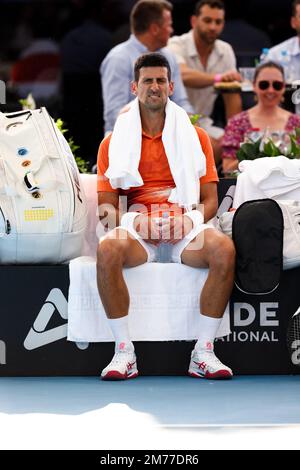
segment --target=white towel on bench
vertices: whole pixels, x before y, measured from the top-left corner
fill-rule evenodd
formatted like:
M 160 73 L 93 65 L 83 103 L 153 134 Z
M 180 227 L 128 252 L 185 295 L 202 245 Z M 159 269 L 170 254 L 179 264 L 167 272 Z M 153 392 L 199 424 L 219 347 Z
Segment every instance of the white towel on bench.
M 201 290 L 207 278 L 208 270 L 192 268 L 181 264 L 148 263 L 135 268 L 124 269 L 124 275 L 130 295 L 129 327 L 132 340 L 137 341 L 153 341 L 192 340 L 197 339 L 197 333 L 199 329 L 199 299 Z M 78 342 L 106 342 L 113 341 L 113 337 L 107 321 L 105 313 L 98 294 L 96 282 L 96 266 L 95 259 L 88 257 L 81 257 L 71 261 L 70 266 L 70 283 L 68 305 L 68 340 Z M 230 332 L 229 309 L 228 305 L 216 337 L 227 336 Z

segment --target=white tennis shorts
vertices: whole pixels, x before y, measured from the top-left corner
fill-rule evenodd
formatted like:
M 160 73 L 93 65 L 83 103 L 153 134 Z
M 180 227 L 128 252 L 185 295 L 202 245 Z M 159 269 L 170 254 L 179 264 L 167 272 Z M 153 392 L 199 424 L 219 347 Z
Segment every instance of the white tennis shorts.
M 193 227 L 189 234 L 175 244 L 170 246 L 171 253 L 169 262 L 181 264 L 181 255 L 184 250 L 195 238 L 195 237 L 206 229 L 214 227 L 213 226 L 202 223 Z M 142 237 L 137 233 L 133 227 L 132 221 L 131 219 L 127 219 L 125 224 L 122 223 L 122 226 L 118 227 L 119 228 L 127 230 L 142 246 L 145 250 L 147 254 L 147 262 L 158 262 L 158 247 L 154 245 L 148 243 L 144 241 Z M 197 243 L 194 248 L 195 249 L 200 248 L 200 243 Z M 193 249 L 192 244 L 190 249 Z

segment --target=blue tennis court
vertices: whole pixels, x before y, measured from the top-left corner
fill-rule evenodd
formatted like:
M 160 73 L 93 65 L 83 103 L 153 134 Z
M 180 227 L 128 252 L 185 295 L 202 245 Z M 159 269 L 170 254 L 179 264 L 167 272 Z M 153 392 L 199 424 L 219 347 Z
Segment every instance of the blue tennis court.
M 230 449 L 299 448 L 298 435 L 300 428 L 300 376 L 238 376 L 230 381 L 209 381 L 193 379 L 188 377 L 140 377 L 132 381 L 118 382 L 103 382 L 94 377 L 48 378 L 0 378 L 0 448 L 5 449 L 138 449 Z

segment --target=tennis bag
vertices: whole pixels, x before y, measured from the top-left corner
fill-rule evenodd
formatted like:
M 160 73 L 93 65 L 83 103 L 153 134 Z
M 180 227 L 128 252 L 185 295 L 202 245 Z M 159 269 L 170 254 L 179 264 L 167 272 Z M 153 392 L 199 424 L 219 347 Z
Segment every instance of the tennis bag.
M 81 254 L 85 229 L 87 221 L 87 207 L 84 192 L 80 182 L 79 174 L 75 160 L 67 142 L 44 107 L 36 110 L 27 110 L 14 113 L 0 113 L 0 264 L 59 263 L 65 262 Z
M 244 202 L 234 213 L 232 225 L 232 236 L 236 249 L 236 265 L 235 284 L 241 291 L 251 294 L 266 294 L 275 290 L 279 284 L 283 266 L 283 215 L 280 207 L 277 202 L 271 199 L 262 199 Z

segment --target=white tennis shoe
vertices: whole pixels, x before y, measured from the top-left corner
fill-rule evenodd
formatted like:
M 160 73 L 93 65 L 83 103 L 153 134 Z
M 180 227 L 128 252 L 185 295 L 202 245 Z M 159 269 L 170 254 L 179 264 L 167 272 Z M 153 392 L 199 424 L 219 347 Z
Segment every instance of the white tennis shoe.
M 211 343 L 207 343 L 207 347 L 204 349 L 196 348 L 192 351 L 188 374 L 193 377 L 211 379 L 230 379 L 233 375 L 232 370 L 221 362 L 214 354 L 213 346 Z
M 112 360 L 106 368 L 104 368 L 101 374 L 101 378 L 104 380 L 124 380 L 134 378 L 138 376 L 138 372 L 137 368 L 136 357 L 134 350 L 127 348 L 125 343 L 120 343 L 117 348 L 114 355 Z

